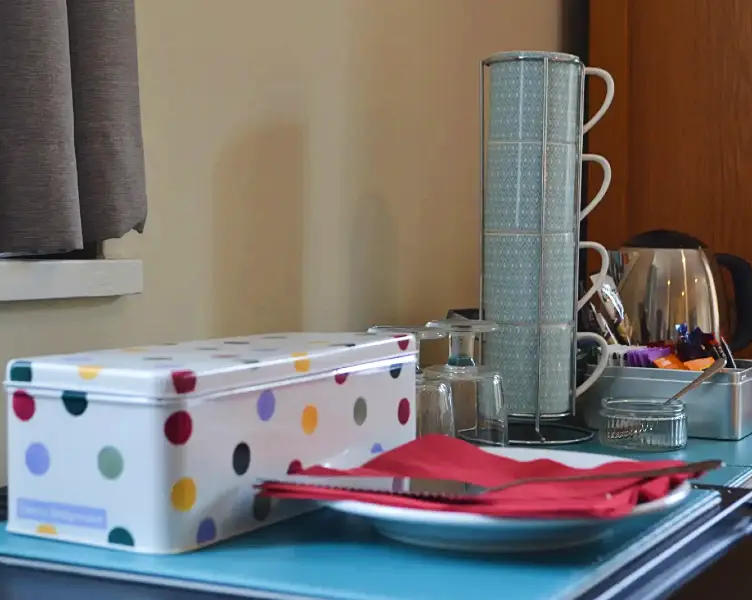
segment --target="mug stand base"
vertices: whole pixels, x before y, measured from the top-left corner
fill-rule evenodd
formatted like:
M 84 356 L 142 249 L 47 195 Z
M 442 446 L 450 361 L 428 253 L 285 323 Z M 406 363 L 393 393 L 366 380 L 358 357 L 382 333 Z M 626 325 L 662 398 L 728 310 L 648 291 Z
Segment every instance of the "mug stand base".
M 594 436 L 594 432 L 586 428 L 573 425 L 555 422 L 541 422 L 537 431 L 534 420 L 514 420 L 509 422 L 509 445 L 522 445 L 526 446 L 533 445 L 539 446 L 583 443 L 591 440 Z

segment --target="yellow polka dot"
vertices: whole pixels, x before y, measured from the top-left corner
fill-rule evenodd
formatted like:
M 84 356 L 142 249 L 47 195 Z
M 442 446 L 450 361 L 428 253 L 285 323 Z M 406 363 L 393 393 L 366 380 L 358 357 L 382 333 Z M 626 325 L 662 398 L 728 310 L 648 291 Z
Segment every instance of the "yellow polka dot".
M 308 405 L 303 410 L 301 422 L 301 426 L 305 434 L 310 435 L 316 430 L 318 423 L 318 412 L 316 407 L 312 405 Z
M 46 535 L 57 535 L 57 530 L 53 525 L 47 524 L 40 524 L 36 529 L 36 533 Z
M 171 493 L 171 499 L 173 507 L 177 510 L 185 512 L 191 510 L 196 501 L 197 491 L 195 482 L 190 478 L 182 478 L 173 485 Z
M 298 358 L 298 360 L 295 360 L 294 365 L 295 370 L 299 372 L 306 372 L 310 370 L 310 360 L 304 357 L 309 356 L 304 352 L 298 352 L 296 353 L 292 353 L 292 357 Z
M 79 377 L 86 380 L 90 380 L 95 378 L 99 375 L 103 368 L 99 366 L 87 365 L 83 365 L 78 367 L 78 371 Z
M 141 353 L 146 351 L 147 349 L 143 347 L 128 347 L 130 348 L 125 348 L 121 349 L 122 352 L 129 353 Z

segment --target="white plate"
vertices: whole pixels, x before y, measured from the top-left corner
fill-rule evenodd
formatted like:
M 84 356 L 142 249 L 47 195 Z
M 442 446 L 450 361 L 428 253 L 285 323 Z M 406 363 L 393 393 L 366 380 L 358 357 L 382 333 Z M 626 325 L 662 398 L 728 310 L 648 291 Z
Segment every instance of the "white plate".
M 622 523 L 625 519 L 530 519 L 490 517 L 463 513 L 447 512 L 385 506 L 355 501 L 334 501 L 321 503 L 334 510 L 368 519 L 381 534 L 397 541 L 420 546 L 442 549 L 479 552 L 522 551 L 538 551 L 558 549 L 592 542 Z M 609 462 L 631 460 L 622 457 L 558 450 L 510 447 L 506 448 L 482 448 L 490 453 L 522 461 L 550 459 L 575 468 L 593 468 Z M 671 509 L 686 498 L 692 490 L 688 480 L 661 499 L 638 505 L 626 519 L 657 513 Z

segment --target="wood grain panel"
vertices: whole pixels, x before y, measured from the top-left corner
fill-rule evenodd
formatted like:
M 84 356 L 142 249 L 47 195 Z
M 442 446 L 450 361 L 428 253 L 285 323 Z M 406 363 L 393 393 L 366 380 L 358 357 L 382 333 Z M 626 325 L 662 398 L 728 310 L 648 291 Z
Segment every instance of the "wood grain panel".
M 658 227 L 679 229 L 704 240 L 716 250 L 736 253 L 752 260 L 752 237 L 747 232 L 752 213 L 752 76 L 752 3 L 747 0 L 660 0 L 631 0 L 629 56 L 632 70 L 629 101 L 632 118 L 630 124 L 630 195 L 629 200 L 630 234 Z
M 612 105 L 601 121 L 586 135 L 586 152 L 604 155 L 610 163 L 612 168 L 612 182 L 608 192 L 601 203 L 588 218 L 588 238 L 610 247 L 618 247 L 628 234 L 629 156 L 629 55 L 627 51 L 629 40 L 628 0 L 590 1 L 589 56 L 588 65 L 608 70 L 615 82 L 615 96 Z M 590 77 L 587 82 L 587 102 L 589 117 L 601 106 L 605 92 L 605 87 L 599 78 Z M 589 165 L 587 173 L 587 188 L 591 197 L 599 188 L 602 182 L 602 170 L 596 165 Z
M 642 231 L 659 228 L 680 229 L 705 241 L 717 251 L 734 252 L 752 261 L 752 236 L 746 232 L 752 216 L 752 13 L 750 0 L 660 0 L 590 0 L 590 64 L 610 70 L 616 82 L 616 97 L 610 111 L 588 136 L 589 151 L 603 154 L 611 162 L 614 174 L 611 191 L 588 223 L 591 238 L 613 246 Z M 596 105 L 602 92 L 591 84 L 589 105 Z M 597 168 L 588 176 L 591 190 L 597 183 Z
M 610 111 L 588 136 L 588 151 L 603 154 L 611 163 L 614 175 L 609 193 L 588 222 L 588 237 L 614 248 L 637 233 L 655 229 L 672 229 L 688 233 L 706 242 L 714 251 L 734 253 L 752 262 L 752 234 L 748 232 L 752 216 L 752 18 L 752 0 L 590 0 L 589 64 L 609 70 L 616 81 L 616 96 Z M 591 84 L 588 105 L 597 107 L 603 92 Z M 594 167 L 588 174 L 588 187 L 592 191 L 601 179 Z

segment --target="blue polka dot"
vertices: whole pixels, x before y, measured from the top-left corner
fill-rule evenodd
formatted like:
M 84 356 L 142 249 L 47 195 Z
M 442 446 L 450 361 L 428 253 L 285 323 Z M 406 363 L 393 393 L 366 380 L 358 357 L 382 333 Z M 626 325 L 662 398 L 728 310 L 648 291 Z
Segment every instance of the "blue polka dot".
M 201 544 L 213 541 L 217 535 L 217 530 L 215 522 L 212 518 L 209 517 L 202 520 L 199 525 L 196 536 L 196 543 Z
M 384 450 L 383 446 L 379 443 L 375 443 L 371 448 L 371 453 L 374 454 L 382 453 Z
M 50 457 L 49 452 L 43 444 L 39 443 L 32 443 L 27 449 L 25 455 L 26 466 L 32 474 L 39 476 L 44 475 L 50 469 Z
M 259 418 L 263 421 L 267 421 L 271 419 L 275 410 L 276 401 L 272 390 L 265 390 L 260 395 L 257 401 L 257 411 Z

